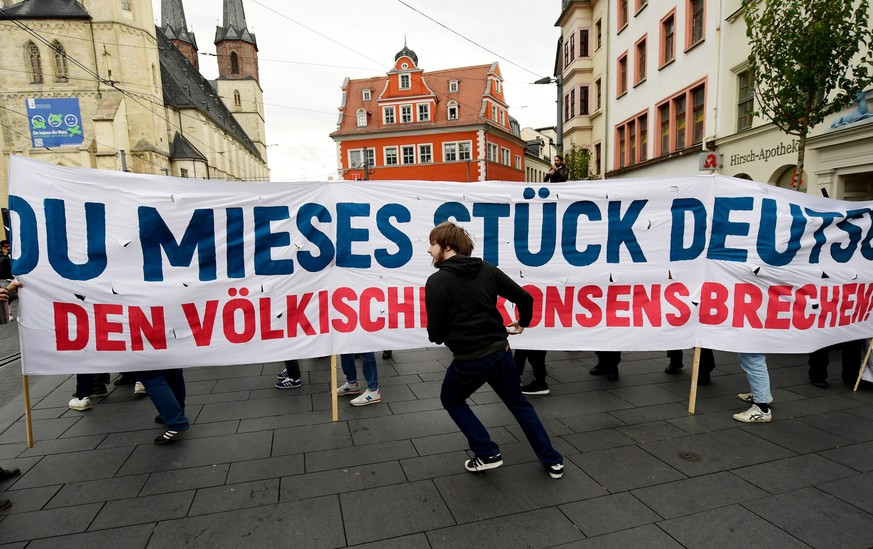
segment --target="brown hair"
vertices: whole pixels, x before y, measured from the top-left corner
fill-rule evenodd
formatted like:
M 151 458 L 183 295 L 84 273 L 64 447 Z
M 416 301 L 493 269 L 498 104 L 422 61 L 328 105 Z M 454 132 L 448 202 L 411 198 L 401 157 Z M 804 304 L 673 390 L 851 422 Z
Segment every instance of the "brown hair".
M 451 248 L 458 254 L 466 256 L 471 256 L 474 247 L 474 243 L 468 232 L 463 228 L 450 221 L 446 221 L 434 227 L 430 233 L 429 240 L 431 244 L 438 244 L 442 249 Z

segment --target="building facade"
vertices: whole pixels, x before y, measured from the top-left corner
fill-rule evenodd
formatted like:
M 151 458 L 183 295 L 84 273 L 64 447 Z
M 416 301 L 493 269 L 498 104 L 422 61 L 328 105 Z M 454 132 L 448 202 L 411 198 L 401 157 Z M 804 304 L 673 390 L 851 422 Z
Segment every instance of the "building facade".
M 765 119 L 755 116 L 754 87 L 747 70 L 750 47 L 742 14 L 744 0 L 563 0 L 557 25 L 562 28 L 556 75 L 563 78 L 565 101 L 564 140 L 591 149 L 593 165 L 600 166 L 605 177 L 633 177 L 719 173 L 790 188 L 797 159 L 797 137 L 786 134 Z M 812 129 L 807 147 L 801 192 L 825 193 L 834 198 L 873 200 L 873 117 L 864 117 L 864 100 L 873 98 L 873 90 L 868 90 L 862 101 Z M 701 157 L 714 152 L 721 161 L 719 169 L 701 169 Z M 580 51 L 579 44 L 586 35 L 590 42 Z M 588 104 L 579 105 L 580 97 L 587 98 Z
M 484 65 L 426 72 L 419 67 L 416 53 L 405 46 L 396 56 L 392 69 L 384 76 L 344 81 L 336 131 L 330 134 L 336 143 L 340 176 L 345 179 L 476 181 L 495 180 L 524 181 L 524 144 L 516 121 L 510 117 L 504 94 L 502 75 L 498 64 Z
M 27 0 L 15 2 L 5 0 L 0 13 L 0 27 L 5 38 L 0 44 L 0 119 L 3 159 L 0 163 L 0 196 L 4 206 L 7 199 L 8 159 L 11 154 L 69 166 L 215 179 L 268 180 L 261 94 L 257 82 L 257 69 L 222 67 L 217 85 L 201 76 L 198 68 L 196 40 L 187 29 L 181 0 L 163 0 L 161 26 L 156 27 L 151 0 Z M 230 49 L 242 41 L 249 59 L 256 50 L 254 39 L 246 29 L 241 0 L 224 0 L 224 26 L 218 27 L 216 47 Z M 32 113 L 43 106 L 48 114 L 59 105 L 69 106 L 75 126 L 64 127 L 72 139 L 40 140 L 38 129 L 47 125 L 44 117 Z M 240 105 L 233 105 L 233 89 L 239 89 Z

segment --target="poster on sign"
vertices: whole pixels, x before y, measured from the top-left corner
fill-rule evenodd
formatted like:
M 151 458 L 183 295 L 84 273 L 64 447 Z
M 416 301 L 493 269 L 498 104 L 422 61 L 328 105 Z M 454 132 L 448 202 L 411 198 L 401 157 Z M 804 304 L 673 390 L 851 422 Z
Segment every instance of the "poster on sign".
M 13 156 L 10 163 L 10 211 L 12 216 L 14 272 L 24 284 L 19 321 L 25 374 L 71 373 L 85 364 L 94 372 L 245 363 L 427 346 L 424 284 L 434 269 L 427 253 L 429 232 L 436 223 L 454 219 L 475 237 L 475 255 L 497 265 L 535 296 L 532 328 L 511 340 L 514 347 L 556 350 L 661 350 L 699 346 L 738 352 L 807 352 L 832 343 L 873 336 L 873 223 L 873 202 L 838 201 L 717 175 L 557 183 L 381 181 L 262 183 L 197 180 L 62 167 Z M 508 324 L 516 311 L 502 300 L 498 306 Z

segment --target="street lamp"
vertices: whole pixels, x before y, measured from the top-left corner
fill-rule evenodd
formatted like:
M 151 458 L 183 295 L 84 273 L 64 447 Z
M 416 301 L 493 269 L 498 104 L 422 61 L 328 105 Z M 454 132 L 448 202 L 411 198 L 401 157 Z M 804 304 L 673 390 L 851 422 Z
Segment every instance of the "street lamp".
M 557 84 L 557 104 L 556 145 L 560 154 L 563 154 L 563 115 L 562 110 L 563 88 L 563 83 L 561 74 L 554 77 L 544 77 L 533 82 L 533 84 L 549 84 L 553 83 Z

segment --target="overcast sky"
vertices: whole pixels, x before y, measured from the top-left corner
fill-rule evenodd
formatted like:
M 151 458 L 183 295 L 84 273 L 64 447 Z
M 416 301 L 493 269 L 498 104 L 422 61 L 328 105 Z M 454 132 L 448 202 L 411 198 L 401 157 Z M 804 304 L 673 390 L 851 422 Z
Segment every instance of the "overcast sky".
M 343 80 L 383 75 L 392 67 L 395 55 L 405 44 L 417 54 L 421 69 L 428 71 L 498 62 L 503 74 L 509 113 L 524 127 L 554 126 L 556 119 L 556 85 L 530 85 L 535 79 L 553 74 L 555 47 L 561 30 L 553 25 L 560 14 L 560 0 L 533 2 L 526 0 L 397 0 L 289 2 L 285 0 L 243 0 L 249 29 L 257 35 L 260 64 L 260 83 L 264 91 L 268 154 L 272 181 L 323 180 L 336 174 L 336 145 L 329 135 L 336 127 Z M 221 23 L 223 0 L 183 0 L 188 26 L 194 31 L 199 48 L 201 72 L 209 79 L 217 77 L 216 59 L 202 53 L 214 53 L 215 26 Z M 160 16 L 160 1 L 153 0 L 156 19 Z

